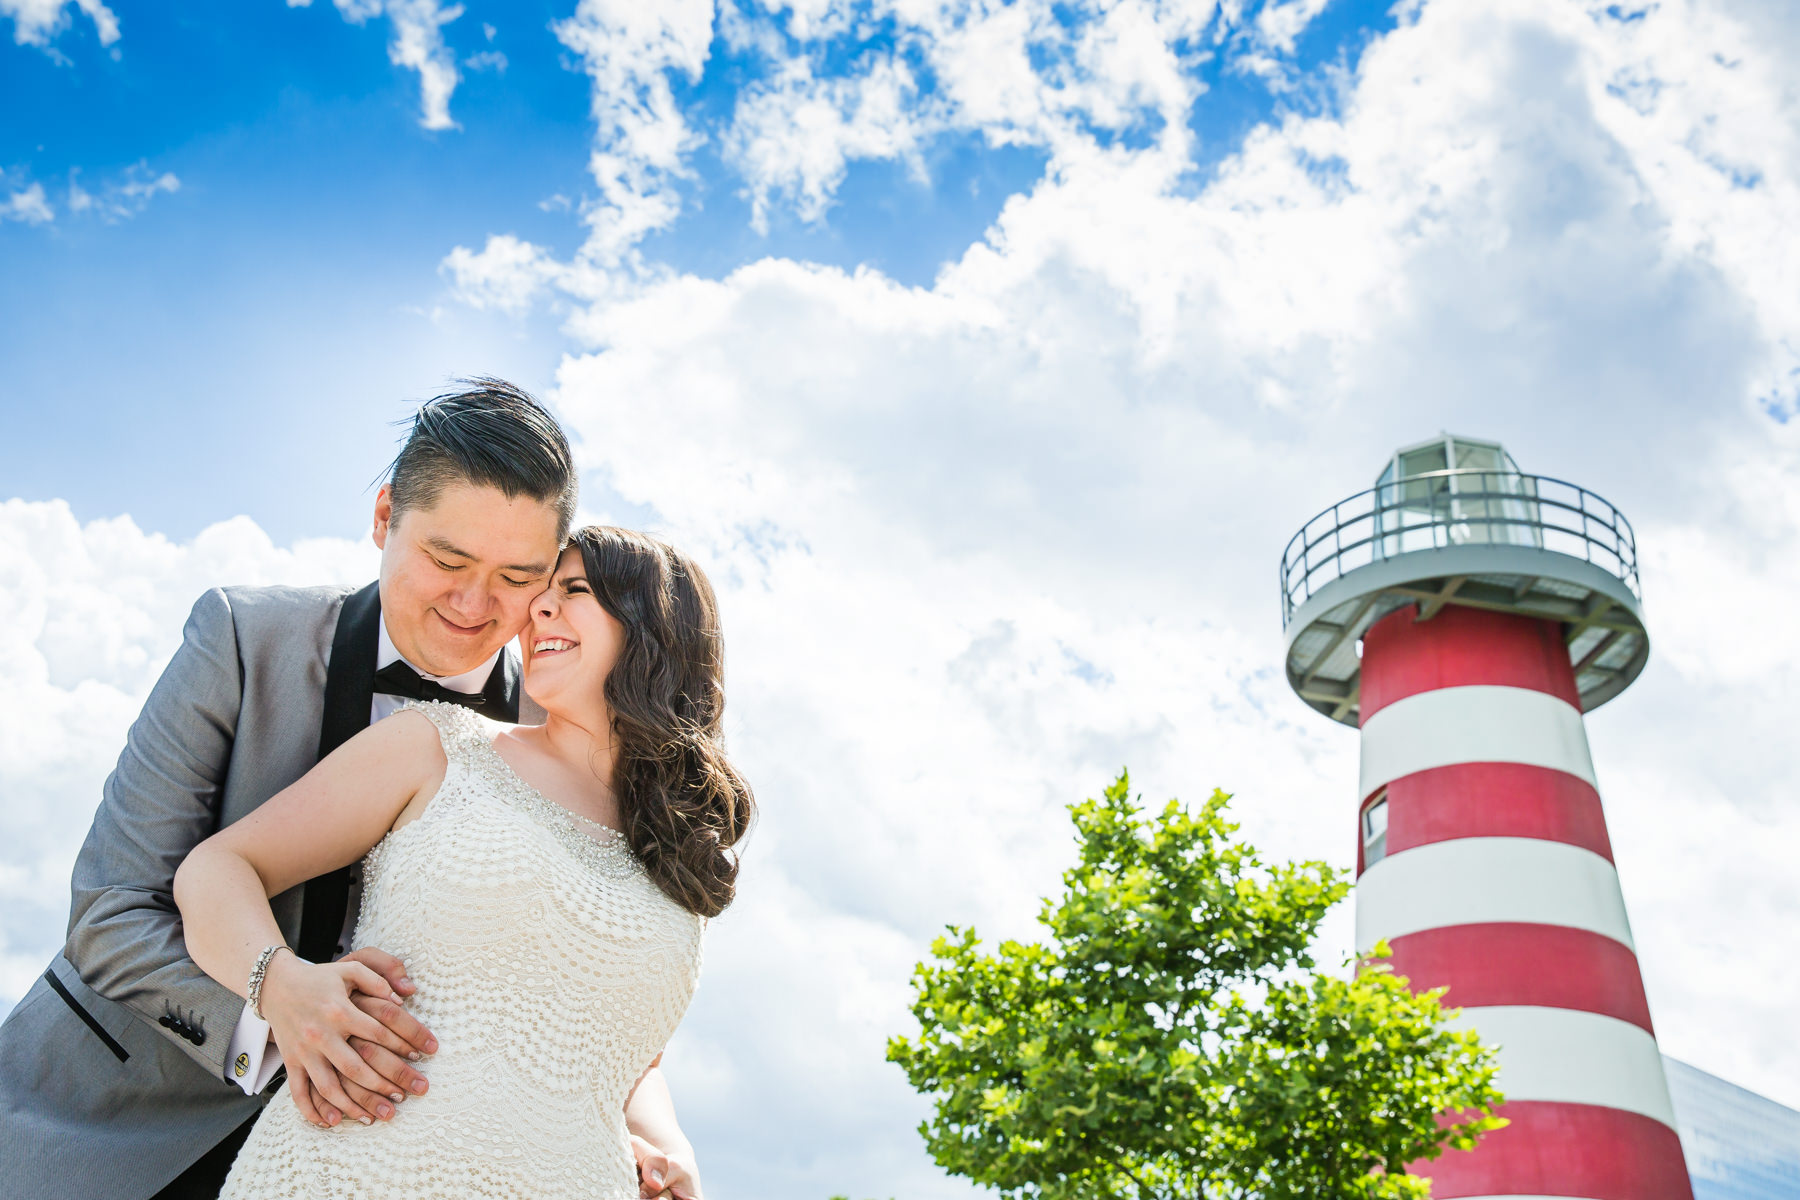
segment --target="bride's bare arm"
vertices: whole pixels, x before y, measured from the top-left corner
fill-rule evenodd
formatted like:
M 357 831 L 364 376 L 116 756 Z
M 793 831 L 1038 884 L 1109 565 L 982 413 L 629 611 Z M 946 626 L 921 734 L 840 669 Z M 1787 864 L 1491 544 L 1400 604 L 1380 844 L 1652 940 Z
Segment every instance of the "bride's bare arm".
M 435 789 L 447 766 L 436 730 L 423 715 L 404 711 L 376 724 L 341 746 L 300 779 L 248 815 L 199 844 L 178 868 L 173 885 L 190 957 L 211 977 L 243 997 L 255 962 L 263 948 L 285 943 L 268 899 L 306 881 L 359 860 L 391 828 L 411 818 Z M 309 965 L 290 953 L 278 953 L 269 962 L 261 993 L 262 1009 L 290 1075 L 297 1104 L 313 1120 L 301 1080 L 331 1105 L 366 1122 L 369 1112 L 345 1093 L 344 1080 L 358 1085 L 367 1095 L 399 1095 L 348 1042 L 353 1035 L 404 1060 L 417 1057 L 417 1047 L 351 1001 L 356 991 L 400 1003 L 384 978 L 359 961 Z M 429 1033 L 420 1029 L 416 1040 L 429 1041 Z
M 640 1176 L 640 1197 L 672 1196 L 677 1200 L 701 1200 L 700 1185 L 693 1147 L 681 1129 L 674 1110 L 672 1098 L 660 1069 L 660 1053 L 634 1084 L 625 1104 L 625 1113 Z

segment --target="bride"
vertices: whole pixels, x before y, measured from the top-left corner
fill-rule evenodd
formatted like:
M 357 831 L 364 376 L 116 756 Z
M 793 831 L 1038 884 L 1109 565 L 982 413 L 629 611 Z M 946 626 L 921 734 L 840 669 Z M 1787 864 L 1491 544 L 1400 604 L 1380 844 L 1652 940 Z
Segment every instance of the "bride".
M 693 561 L 653 537 L 611 526 L 577 531 L 522 636 L 525 691 L 549 714 L 542 727 L 505 726 L 443 701 L 415 703 L 359 734 L 266 804 L 195 848 L 174 881 L 190 956 L 210 975 L 261 1008 L 289 1071 L 335 1087 L 317 1050 L 356 1035 L 418 1060 L 419 1056 L 349 1001 L 355 991 L 391 996 L 385 980 L 357 962 L 305 963 L 285 947 L 267 898 L 367 855 L 355 946 L 379 945 L 401 957 L 415 986 L 409 1009 L 437 1036 L 429 1093 L 396 1100 L 392 1120 L 316 1127 L 279 1094 L 263 1113 L 233 1167 L 220 1199 L 375 1195 L 634 1198 L 649 1193 L 698 1200 L 700 1184 L 676 1158 L 668 1179 L 638 1179 L 631 1138 L 641 1134 L 667 1149 L 673 1120 L 667 1097 L 638 1087 L 679 1023 L 698 980 L 702 926 L 732 901 L 738 866 L 730 847 L 743 838 L 755 809 L 750 790 L 721 752 L 722 648 L 711 586 Z M 334 1014 L 331 1024 L 300 1016 L 323 1004 Z

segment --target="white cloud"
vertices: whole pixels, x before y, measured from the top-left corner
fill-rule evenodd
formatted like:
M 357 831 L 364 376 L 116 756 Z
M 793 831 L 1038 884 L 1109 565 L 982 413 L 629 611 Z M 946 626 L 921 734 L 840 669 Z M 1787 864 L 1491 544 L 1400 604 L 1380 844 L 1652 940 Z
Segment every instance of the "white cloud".
M 1264 6 L 1254 21 L 1254 28 L 1257 38 L 1269 49 L 1278 53 L 1292 53 L 1298 37 L 1326 7 L 1329 0 L 1277 0 Z
M 479 309 L 496 309 L 517 314 L 527 310 L 535 298 L 563 274 L 563 269 L 545 249 L 507 234 L 491 236 L 481 252 L 473 252 L 461 247 L 456 247 L 440 266 L 440 271 L 451 280 L 457 298 Z
M 572 16 L 553 26 L 560 41 L 578 56 L 591 80 L 591 113 L 597 130 L 589 168 L 601 195 L 585 214 L 592 233 L 584 254 L 602 266 L 615 266 L 642 237 L 673 224 L 681 209 L 678 181 L 689 173 L 683 158 L 699 141 L 676 104 L 670 84 L 671 73 L 697 80 L 708 59 L 714 12 L 710 0 L 675 0 L 645 5 L 633 0 L 581 0 Z
M 421 126 L 437 130 L 457 128 L 449 113 L 449 100 L 459 79 L 453 56 L 444 43 L 441 26 L 459 17 L 464 9 L 459 5 L 445 6 L 434 0 L 386 0 L 385 8 L 393 28 L 389 49 L 390 62 L 419 73 L 421 90 Z M 348 14 L 360 0 L 337 0 L 338 6 Z
M 1102 142 L 1130 130 L 1150 130 L 1169 154 L 1184 154 L 1188 139 L 1185 117 L 1200 89 L 1185 45 L 1215 25 L 1221 32 L 1240 15 L 1207 3 L 1181 4 L 1139 0 L 1052 5 L 1042 0 L 1004 6 L 973 2 L 921 4 L 894 1 L 856 10 L 824 4 L 788 5 L 787 29 L 797 49 L 738 12 L 724 31 L 740 47 L 757 49 L 770 64 L 770 78 L 739 96 L 725 143 L 753 198 L 755 223 L 765 226 L 771 197 L 786 197 L 804 220 L 817 220 L 829 205 L 850 160 L 901 160 L 923 176 L 921 149 L 936 137 L 977 133 L 989 144 L 1035 145 L 1052 151 L 1052 169 L 1094 154 Z M 823 62 L 841 57 L 866 45 L 850 72 L 820 75 Z M 877 50 L 873 29 L 892 47 Z
M 1800 638 L 1789 616 L 1800 574 L 1800 440 L 1785 428 L 1772 441 L 1716 443 L 1698 457 L 1713 486 L 1688 497 L 1688 510 L 1638 524 L 1654 655 L 1644 683 L 1591 722 L 1634 928 L 1651 934 L 1639 949 L 1665 1050 L 1800 1107 L 1793 1042 L 1786 1031 L 1800 974 L 1786 929 L 1800 909 L 1800 821 L 1793 812 L 1791 779 L 1800 759 L 1794 750 L 1793 715 L 1800 710 Z
M 863 71 L 851 77 L 815 78 L 807 61 L 796 57 L 783 66 L 774 82 L 754 88 L 740 100 L 726 150 L 742 174 L 753 199 L 753 225 L 766 232 L 770 197 L 781 192 L 790 197 L 803 221 L 820 220 L 845 173 L 847 163 L 854 159 L 911 159 L 915 175 L 924 175 L 918 152 L 926 127 L 914 110 L 915 83 L 908 67 L 891 56 L 873 57 Z
M 421 127 L 432 130 L 460 128 L 450 115 L 449 102 L 459 81 L 455 56 L 444 41 L 442 26 L 456 20 L 464 11 L 460 4 L 444 4 L 437 0 L 333 0 L 343 19 L 359 25 L 379 16 L 386 16 L 390 25 L 389 62 L 417 73 L 420 81 Z M 287 0 L 289 7 L 310 7 L 311 0 Z
M 117 15 L 100 0 L 0 0 L 0 17 L 10 18 L 14 24 L 14 39 L 17 44 L 47 48 L 69 25 L 67 10 L 72 7 L 87 17 L 93 24 L 96 36 L 102 46 L 110 46 L 119 40 L 120 33 Z
M 22 188 L 10 191 L 4 203 L 0 203 L 0 222 L 15 221 L 27 224 L 42 224 L 54 221 L 54 214 L 41 183 L 34 182 Z
M 695 176 L 689 158 L 709 138 L 706 119 L 678 104 L 673 83 L 701 78 L 715 38 L 763 63 L 767 75 L 743 90 L 718 135 L 723 156 L 736 169 L 752 202 L 752 225 L 764 231 L 775 203 L 790 204 L 804 222 L 821 220 L 852 162 L 898 160 L 925 181 L 925 151 L 938 138 L 976 133 L 989 145 L 1031 145 L 1051 152 L 1051 173 L 1111 157 L 1106 147 L 1126 135 L 1144 134 L 1156 147 L 1167 172 L 1186 170 L 1192 137 L 1185 118 L 1203 89 L 1193 73 L 1204 39 L 1222 40 L 1246 21 L 1242 6 L 1205 0 L 1091 0 L 993 5 L 981 0 L 871 0 L 865 3 L 813 0 L 715 5 L 709 0 L 646 5 L 617 0 L 582 0 L 573 16 L 553 27 L 590 76 L 595 138 L 588 166 L 599 196 L 581 207 L 590 233 L 564 283 L 578 300 L 596 300 L 655 270 L 635 253 L 644 238 L 676 224 Z M 1296 0 L 1265 16 L 1255 52 L 1275 62 L 1319 11 L 1313 0 Z
M 105 183 L 98 191 L 89 191 L 79 183 L 79 169 L 70 171 L 68 202 L 71 213 L 92 213 L 109 224 L 124 221 L 142 214 L 157 196 L 178 193 L 181 187 L 180 179 L 170 171 L 157 172 L 146 162 L 140 161 Z
M 317 540 L 280 550 L 246 517 L 216 524 L 181 546 L 121 518 L 78 524 L 65 503 L 0 502 L 0 607 L 9 617 L 0 628 L 0 797 L 0 846 L 0 996 L 9 1002 L 21 995 L 59 945 L 67 917 L 69 871 L 127 727 L 178 641 L 187 610 L 204 589 L 221 584 L 364 582 L 376 572 L 373 549 L 337 540 Z
M 989 144 L 1039 145 L 1052 151 L 1052 170 L 1108 158 L 1104 144 L 1133 130 L 1151 130 L 1168 172 L 1184 170 L 1190 141 L 1185 116 L 1202 89 L 1192 75 L 1195 42 L 1211 29 L 1223 33 L 1243 16 L 1238 8 L 1201 0 L 1093 0 L 1071 5 L 1040 0 L 993 6 L 977 0 L 838 2 L 832 0 L 724 5 L 717 14 L 710 0 L 644 5 L 618 0 L 582 0 L 575 14 L 554 28 L 591 78 L 595 138 L 588 166 L 599 195 L 581 208 L 590 233 L 563 285 L 579 300 L 599 300 L 654 268 L 635 254 L 644 237 L 671 228 L 684 211 L 684 187 L 695 179 L 690 157 L 709 135 L 677 102 L 673 82 L 701 78 L 714 36 L 764 61 L 768 77 L 744 89 L 721 133 L 721 151 L 742 177 L 756 229 L 765 229 L 774 202 L 790 203 L 804 221 L 818 221 L 828 210 L 850 162 L 899 159 L 923 180 L 925 146 L 943 135 L 977 133 Z M 1292 35 L 1313 15 L 1309 7 L 1281 25 Z M 822 69 L 827 62 L 848 58 L 855 63 L 848 71 Z
M 159 193 L 172 194 L 180 190 L 180 180 L 172 173 L 167 171 L 157 174 L 150 172 L 145 164 L 140 164 L 128 172 L 123 182 L 118 185 L 118 193 L 123 201 L 137 205 L 138 211 Z
M 75 216 L 93 215 L 108 223 L 116 223 L 141 214 L 158 194 L 173 194 L 180 189 L 180 179 L 171 172 L 154 172 L 146 162 L 139 161 L 108 181 L 96 192 L 82 186 L 80 168 L 70 168 L 66 194 L 66 211 Z M 32 224 L 47 224 L 55 219 L 55 211 L 41 182 L 33 182 L 26 186 L 13 185 L 7 198 L 0 202 L 0 223 L 9 220 Z M 5 182 L 4 173 L 0 173 L 0 185 Z
M 1577 479 L 1619 502 L 1640 528 L 1656 657 L 1642 682 L 1589 721 L 1658 1028 L 1668 1050 L 1792 1104 L 1799 1067 L 1783 1013 L 1797 978 L 1785 954 L 1800 823 L 1781 790 L 1799 765 L 1788 730 L 1800 641 L 1784 618 L 1800 550 L 1800 443 L 1762 408 L 1800 339 L 1779 228 L 1794 218 L 1796 101 L 1776 38 L 1713 10 L 1667 4 L 1634 20 L 1549 2 L 1427 4 L 1369 50 L 1332 110 L 1257 129 L 1204 190 L 1191 188 L 1184 134 L 1118 146 L 1085 131 L 1138 105 L 1180 107 L 1174 44 L 1143 48 L 1121 27 L 1065 59 L 1128 64 L 1045 81 L 1014 9 L 944 36 L 1001 47 L 955 77 L 998 140 L 1032 137 L 1053 148 L 1051 167 L 932 288 L 906 288 L 878 274 L 764 260 L 716 280 L 664 273 L 578 311 L 570 329 L 598 349 L 564 361 L 558 397 L 598 474 L 723 574 L 739 748 L 769 811 L 751 858 L 734 966 L 708 976 L 734 1003 L 697 1011 L 687 1055 L 670 1068 L 744 1195 L 831 1190 L 962 1194 L 885 1147 L 920 1111 L 879 1055 L 877 1031 L 904 1028 L 901 934 L 916 953 L 942 920 L 1018 935 L 1066 850 L 1059 804 L 1129 762 L 1151 796 L 1232 787 L 1250 833 L 1277 854 L 1350 858 L 1355 740 L 1287 695 L 1269 579 L 1282 542 L 1321 506 L 1366 486 L 1391 447 L 1442 427 L 1502 437 L 1529 469 Z M 826 1131 L 810 1163 L 766 1164 L 759 1150 L 793 1127 Z M 826 994 L 752 1000 L 788 978 L 818 979 Z M 804 169 L 770 171 L 805 206 Z M 730 1122 L 751 1107 L 770 1112 L 766 1133 Z M 1348 949 L 1341 921 L 1324 950 Z

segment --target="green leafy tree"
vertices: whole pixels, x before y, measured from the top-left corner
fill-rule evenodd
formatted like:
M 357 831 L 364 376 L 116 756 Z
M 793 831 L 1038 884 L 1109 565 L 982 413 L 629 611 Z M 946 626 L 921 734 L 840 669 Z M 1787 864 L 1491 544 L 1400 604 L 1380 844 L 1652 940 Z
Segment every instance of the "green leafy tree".
M 1405 1164 L 1472 1147 L 1480 1134 L 1499 1125 L 1492 1055 L 1474 1037 L 1445 1027 L 1438 991 L 1414 994 L 1377 958 L 1364 962 L 1351 979 L 1317 970 L 1307 950 L 1326 911 L 1349 891 L 1341 873 L 1320 862 L 1266 864 L 1223 815 L 1230 797 L 1218 790 L 1194 813 L 1172 799 L 1155 817 L 1138 813 L 1124 773 L 1100 798 L 1071 805 L 1080 858 L 1064 875 L 1064 895 L 1044 903 L 1038 919 L 1050 934 L 1043 943 L 1004 942 L 987 954 L 973 929 L 951 926 L 913 976 L 919 1036 L 891 1038 L 887 1055 L 936 1106 L 919 1129 L 939 1166 L 1005 1193 L 1054 1200 L 1394 1200 L 1429 1197 L 1429 1179 L 1403 1174 Z

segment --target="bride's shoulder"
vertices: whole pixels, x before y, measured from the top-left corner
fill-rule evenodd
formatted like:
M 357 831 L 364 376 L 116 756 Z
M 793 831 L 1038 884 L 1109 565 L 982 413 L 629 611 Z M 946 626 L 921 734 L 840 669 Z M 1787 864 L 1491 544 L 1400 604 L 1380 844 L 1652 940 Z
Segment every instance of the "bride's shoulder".
M 424 738 L 436 741 L 443 753 L 453 758 L 475 750 L 484 744 L 491 745 L 497 736 L 510 726 L 489 718 L 471 708 L 445 701 L 429 700 L 410 700 L 385 721 L 390 722 L 403 718 L 410 739 Z
M 442 763 L 447 756 L 475 737 L 481 736 L 478 716 L 466 708 L 445 702 L 410 700 L 395 712 L 373 723 L 359 736 L 390 752 Z

